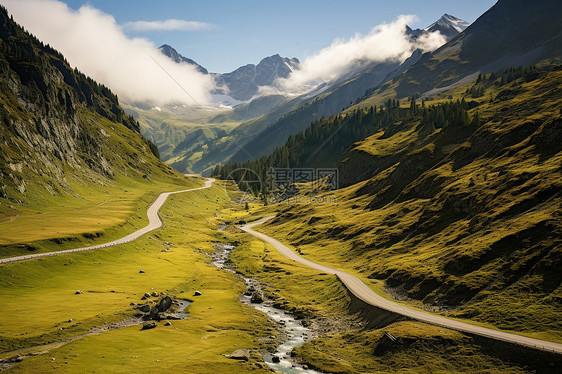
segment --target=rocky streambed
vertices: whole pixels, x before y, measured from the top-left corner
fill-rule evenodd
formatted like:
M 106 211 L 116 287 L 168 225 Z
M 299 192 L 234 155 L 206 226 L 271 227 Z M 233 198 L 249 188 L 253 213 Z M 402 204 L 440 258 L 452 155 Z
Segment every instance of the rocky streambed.
M 212 255 L 212 264 L 221 269 L 235 273 L 243 279 L 246 285 L 246 291 L 241 297 L 240 301 L 268 315 L 271 320 L 275 322 L 283 338 L 282 338 L 274 353 L 268 352 L 262 354 L 264 360 L 271 368 L 283 373 L 290 374 L 303 373 L 318 374 L 318 372 L 296 362 L 293 358 L 292 353 L 294 349 L 302 345 L 313 336 L 310 329 L 305 326 L 302 321 L 291 314 L 281 309 L 274 306 L 274 302 L 266 298 L 262 292 L 262 286 L 256 279 L 245 277 L 234 270 L 230 261 L 230 253 L 236 246 L 224 243 L 215 243 L 216 250 Z

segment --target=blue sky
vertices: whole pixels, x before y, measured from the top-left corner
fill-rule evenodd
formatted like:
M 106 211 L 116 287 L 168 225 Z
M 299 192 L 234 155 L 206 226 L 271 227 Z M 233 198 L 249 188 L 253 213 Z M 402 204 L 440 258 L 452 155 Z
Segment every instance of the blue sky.
M 297 0 L 269 2 L 261 1 L 194 0 L 183 1 L 175 0 L 153 1 L 144 0 L 128 1 L 104 0 L 65 0 L 70 7 L 77 9 L 85 3 L 113 16 L 119 24 L 138 21 L 163 21 L 170 19 L 202 22 L 213 26 L 197 30 L 126 31 L 128 35 L 147 38 L 157 45 L 170 44 L 182 54 L 193 59 L 213 72 L 229 72 L 242 65 L 259 62 L 263 57 L 278 53 L 286 57 L 296 57 L 301 59 L 329 45 L 336 38 L 349 38 L 357 33 L 366 34 L 375 26 L 383 22 L 391 22 L 400 14 L 418 15 L 419 21 L 410 26 L 423 28 L 436 20 L 445 12 L 471 22 L 493 5 L 496 0 L 452 0 L 446 1 L 424 0 L 403 0 L 399 1 L 361 0 L 334 1 L 330 0 Z

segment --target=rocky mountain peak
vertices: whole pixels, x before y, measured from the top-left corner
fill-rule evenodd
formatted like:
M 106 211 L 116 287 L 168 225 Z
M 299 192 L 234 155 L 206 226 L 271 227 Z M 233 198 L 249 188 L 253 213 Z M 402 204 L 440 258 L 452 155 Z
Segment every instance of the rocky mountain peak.
M 287 78 L 293 69 L 299 69 L 300 63 L 296 57 L 291 59 L 282 57 L 278 54 L 274 54 L 261 60 L 257 65 L 251 64 L 246 65 L 237 69 L 232 72 L 217 76 L 217 84 L 228 87 L 230 96 L 237 100 L 246 101 L 257 94 L 260 86 L 272 86 L 277 78 Z
M 163 45 L 159 47 L 160 52 L 169 57 L 176 63 L 186 63 L 195 66 L 198 71 L 204 74 L 208 74 L 208 70 L 197 63 L 193 60 L 183 56 L 177 52 L 174 48 L 167 44 L 163 44 Z
M 425 33 L 429 33 L 438 31 L 445 37 L 447 41 L 451 40 L 467 28 L 470 24 L 467 22 L 454 16 L 448 14 L 444 14 L 441 18 L 424 29 L 413 29 L 406 25 L 406 34 L 413 38 L 417 38 Z
M 426 28 L 424 31 L 431 32 L 439 31 L 443 35 L 449 40 L 465 30 L 471 24 L 461 19 L 446 13 L 438 20 Z

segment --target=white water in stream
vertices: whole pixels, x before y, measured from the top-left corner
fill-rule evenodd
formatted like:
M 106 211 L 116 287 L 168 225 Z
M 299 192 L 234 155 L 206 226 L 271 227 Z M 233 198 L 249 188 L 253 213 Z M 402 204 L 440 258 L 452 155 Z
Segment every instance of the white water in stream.
M 268 315 L 274 321 L 278 324 L 285 334 L 286 338 L 278 347 L 274 354 L 267 353 L 263 355 L 264 361 L 272 368 L 280 372 L 287 374 L 320 374 L 320 372 L 310 369 L 305 369 L 299 364 L 293 361 L 291 357 L 291 351 L 300 346 L 311 337 L 311 331 L 298 320 L 289 314 L 278 308 L 273 307 L 269 300 L 259 304 L 249 302 L 252 296 L 246 295 L 242 295 L 240 301 Z M 213 259 L 212 264 L 221 269 L 236 273 L 225 264 L 229 258 L 230 253 L 236 246 L 228 244 L 217 244 L 217 249 L 212 256 Z M 255 280 L 238 275 L 246 282 L 247 289 L 251 287 Z M 273 356 L 279 357 L 280 362 L 273 362 Z

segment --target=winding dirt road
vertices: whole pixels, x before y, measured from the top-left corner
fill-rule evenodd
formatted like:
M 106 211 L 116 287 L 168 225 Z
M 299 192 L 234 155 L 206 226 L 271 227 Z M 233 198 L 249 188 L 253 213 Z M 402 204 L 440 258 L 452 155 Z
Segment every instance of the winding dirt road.
M 275 217 L 267 217 L 254 222 L 240 227 L 244 231 L 269 243 L 275 247 L 279 252 L 288 258 L 299 263 L 323 272 L 336 275 L 354 295 L 369 304 L 385 310 L 399 314 L 413 319 L 440 326 L 485 337 L 538 349 L 562 354 L 562 344 L 536 339 L 470 324 L 427 313 L 422 311 L 411 309 L 382 297 L 373 291 L 358 278 L 344 271 L 325 266 L 306 259 L 300 256 L 280 242 L 264 234 L 252 230 L 251 227 L 262 224 Z
M 162 226 L 162 222 L 158 214 L 159 210 L 170 195 L 175 194 L 200 190 L 210 188 L 215 179 L 213 178 L 208 178 L 203 187 L 171 192 L 161 193 L 148 209 L 147 214 L 149 221 L 148 225 L 122 238 L 106 243 L 92 246 L 66 250 L 49 252 L 26 255 L 0 259 L 0 264 L 3 264 L 33 259 L 77 252 L 87 251 L 101 248 L 105 248 L 130 242 L 137 239 L 143 235 Z

